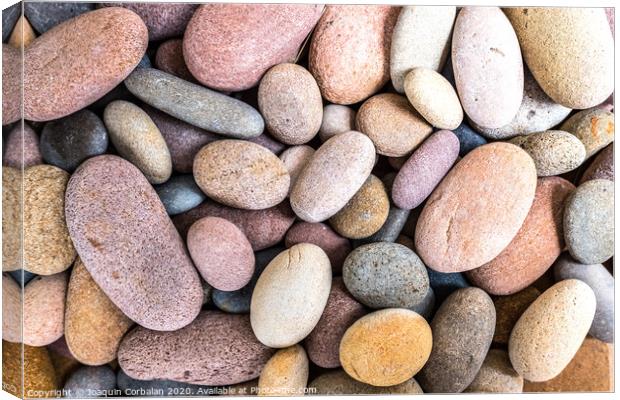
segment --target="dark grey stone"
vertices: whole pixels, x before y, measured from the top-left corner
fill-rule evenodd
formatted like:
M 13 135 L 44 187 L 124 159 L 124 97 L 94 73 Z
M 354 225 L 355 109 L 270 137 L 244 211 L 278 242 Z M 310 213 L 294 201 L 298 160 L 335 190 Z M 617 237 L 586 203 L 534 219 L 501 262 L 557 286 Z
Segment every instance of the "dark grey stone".
M 2 10 L 2 41 L 5 42 L 7 41 L 21 13 L 21 1 L 11 6 Z
M 104 397 L 113 396 L 116 388 L 116 375 L 110 366 L 106 365 L 102 366 L 81 366 L 70 375 L 65 384 L 64 388 L 66 397 L 77 398 Z
M 24 12 L 26 17 L 34 29 L 40 34 L 45 32 L 57 25 L 67 20 L 89 11 L 94 10 L 96 4 L 92 3 L 68 2 L 26 2 L 24 5 Z
M 167 182 L 154 187 L 167 212 L 171 216 L 179 214 L 189 210 L 199 205 L 206 199 L 205 195 L 197 185 L 192 174 L 186 174 L 184 175 L 177 175 L 170 178 Z
M 37 276 L 37 275 L 28 271 L 20 269 L 21 270 L 12 271 L 8 273 L 15 279 L 15 280 L 18 284 L 22 285 L 22 281 L 24 286 L 25 285 L 30 281 Z
M 468 153 L 474 149 L 487 143 L 487 140 L 482 136 L 476 132 L 463 121 L 460 126 L 453 130 L 453 133 L 458 137 L 460 146 L 459 153 L 459 157 L 463 157 Z
M 184 397 L 195 396 L 204 396 L 210 393 L 213 389 L 212 387 L 185 383 L 168 380 L 152 380 L 146 381 L 134 379 L 125 374 L 123 370 L 119 368 L 117 375 L 117 385 L 121 392 L 121 396 L 157 397 L 170 396 Z
M 462 273 L 444 273 L 438 272 L 428 267 L 427 270 L 431 288 L 434 290 L 436 299 L 436 304 L 439 305 L 453 292 L 458 289 L 469 287 L 469 285 Z

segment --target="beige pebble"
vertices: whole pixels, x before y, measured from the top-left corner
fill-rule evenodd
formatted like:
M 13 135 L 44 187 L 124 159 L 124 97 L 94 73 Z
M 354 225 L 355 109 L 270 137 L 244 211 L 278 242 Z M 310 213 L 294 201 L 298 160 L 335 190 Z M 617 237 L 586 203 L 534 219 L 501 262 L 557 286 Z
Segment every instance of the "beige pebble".
M 614 114 L 606 110 L 598 108 L 592 108 L 594 109 L 584 110 L 577 113 L 572 116 L 561 125 L 560 130 L 570 132 L 583 142 L 586 150 L 586 160 L 614 141 L 615 127 Z
M 3 165 L 2 170 L 2 271 L 13 271 L 21 269 L 22 247 L 21 249 L 22 219 L 22 174 L 20 170 Z
M 298 145 L 290 147 L 281 153 L 279 157 L 284 165 L 290 176 L 290 185 L 289 194 L 295 184 L 300 173 L 315 153 L 315 150 L 311 147 L 307 145 Z
M 3 273 L 2 278 L 2 339 L 14 343 L 18 343 L 22 342 L 22 334 L 21 330 L 22 324 L 22 287 L 7 273 Z
M 302 346 L 298 345 L 293 346 L 279 350 L 271 357 L 264 367 L 259 378 L 258 384 L 259 396 L 299 396 L 304 394 L 304 390 L 308 382 L 309 370 L 309 361 L 306 352 Z
M 23 310 L 24 314 L 23 323 L 23 342 L 28 345 L 38 347 L 48 345 L 59 339 L 64 333 L 65 298 L 67 287 L 67 273 L 62 272 L 54 275 L 36 277 L 29 282 L 24 289 L 23 304 Z
M 323 109 L 323 114 L 322 123 L 319 132 L 319 136 L 322 142 L 326 141 L 337 134 L 347 132 L 355 129 L 355 121 L 356 111 L 348 106 L 336 104 L 328 104 Z
M 422 394 L 423 390 L 414 378 L 409 379 L 403 383 L 393 386 L 381 387 L 369 385 L 358 381 L 350 377 L 345 371 L 338 369 L 323 374 L 314 379 L 308 386 L 309 393 L 320 395 L 368 395 L 373 394 L 377 395 L 386 394 Z

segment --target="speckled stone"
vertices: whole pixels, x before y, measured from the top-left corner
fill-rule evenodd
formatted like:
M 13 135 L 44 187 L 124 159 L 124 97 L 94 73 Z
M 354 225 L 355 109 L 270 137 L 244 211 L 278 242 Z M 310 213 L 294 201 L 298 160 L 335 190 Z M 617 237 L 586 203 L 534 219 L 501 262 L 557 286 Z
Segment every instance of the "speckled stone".
M 464 110 L 468 117 L 478 125 L 489 128 L 498 128 L 510 123 L 518 112 L 523 97 L 524 79 L 523 64 L 518 39 L 509 21 L 499 7 L 463 7 L 458 15 L 454 27 L 452 45 L 452 63 L 457 90 Z
M 74 171 L 82 162 L 88 158 L 105 153 L 108 146 L 108 133 L 101 119 L 94 112 L 84 109 L 61 119 L 47 123 L 44 127 L 41 136 L 40 148 L 43 159 L 48 163 L 70 172 Z
M 142 380 L 165 379 L 189 383 L 207 385 L 228 385 L 246 381 L 257 377 L 274 351 L 260 343 L 252 333 L 249 317 L 245 315 L 230 315 L 215 311 L 203 311 L 196 320 L 186 327 L 172 332 L 160 332 L 138 327 L 126 335 L 120 345 L 118 356 L 119 365 L 129 377 Z
M 195 80 L 184 61 L 183 54 L 182 39 L 172 39 L 162 43 L 158 48 L 156 53 L 154 62 L 157 69 L 191 82 L 195 81 Z
M 116 374 L 109 365 L 95 367 L 91 366 L 82 366 L 70 375 L 65 383 L 63 390 L 67 391 L 66 397 L 76 397 L 80 398 L 89 397 L 102 397 L 113 396 L 116 388 Z
M 327 255 L 330 261 L 334 274 L 340 274 L 342 269 L 343 262 L 352 249 L 349 240 L 339 235 L 331 229 L 328 225 L 321 223 L 298 222 L 291 227 L 286 233 L 285 240 L 286 247 L 289 248 L 300 243 L 310 243 L 319 246 Z
M 564 235 L 568 249 L 575 260 L 587 264 L 601 263 L 612 257 L 614 253 L 614 182 L 604 179 L 594 179 L 581 184 L 573 193 L 566 203 L 564 215 Z
M 7 44 L 2 44 L 2 111 L 2 125 L 6 125 L 18 121 L 22 116 L 21 110 L 22 102 L 22 81 L 20 72 L 22 68 L 23 59 L 20 51 Z
M 613 162 L 614 155 L 613 144 L 610 144 L 599 152 L 590 165 L 585 171 L 581 177 L 580 184 L 593 179 L 607 179 L 614 182 L 614 160 Z
M 55 343 L 64 342 L 64 337 L 57 341 L 47 347 L 51 361 L 56 373 L 57 381 L 61 384 L 66 381 L 67 377 L 73 372 L 80 367 L 80 363 L 74 358 L 70 354 L 68 350 L 69 355 L 68 357 L 64 355 L 64 351 L 63 353 L 58 352 Z
M 7 41 L 17 21 L 20 17 L 21 11 L 21 3 L 16 3 L 2 10 L 2 42 Z
M 23 128 L 18 124 L 10 131 L 4 143 L 3 165 L 9 166 L 17 169 L 26 168 L 35 165 L 42 164 L 43 160 L 39 148 L 39 136 L 28 124 L 24 122 Z
M 414 378 L 409 379 L 403 383 L 397 385 L 385 387 L 372 386 L 358 381 L 352 378 L 344 370 L 335 370 L 322 374 L 309 383 L 308 388 L 316 390 L 316 392 L 311 394 L 326 395 L 351 395 L 355 394 L 362 395 L 374 394 L 378 395 L 383 394 L 419 394 L 423 393 L 421 388 Z
M 21 171 L 15 168 L 4 166 L 2 168 L 2 271 L 16 271 L 22 269 L 22 214 L 22 187 L 23 177 Z
M 187 81 L 165 72 L 150 68 L 141 68 L 133 71 L 124 82 L 129 91 L 144 102 L 176 118 L 213 133 L 236 138 L 249 138 L 259 136 L 264 130 L 264 121 L 258 111 L 249 105 L 233 98 Z
M 561 373 L 554 378 L 543 382 L 532 382 L 525 380 L 524 392 L 612 392 L 614 389 L 614 357 L 613 346 L 605 343 L 593 338 L 586 337 L 581 346 L 569 364 L 563 369 Z
M 414 308 L 422 303 L 429 289 L 429 282 L 427 273 L 423 263 L 411 249 L 396 243 L 380 242 L 360 246 L 350 253 L 343 266 L 343 279 L 349 292 L 359 301 L 372 308 Z
M 321 222 L 331 217 L 344 207 L 361 187 L 369 176 L 375 162 L 375 148 L 371 140 L 367 136 L 355 131 L 350 131 L 333 137 L 322 145 L 315 153 L 301 173 L 292 189 L 290 196 L 290 203 L 296 215 L 303 220 L 309 222 Z
M 12 32 L 8 42 L 9 44 L 18 49 L 26 48 L 33 42 L 36 37 L 36 35 L 30 23 L 24 16 L 20 16 Z
M 432 132 L 432 128 L 409 103 L 406 97 L 391 93 L 383 93 L 372 97 L 363 103 L 356 116 L 356 124 L 359 131 L 370 137 L 374 144 L 378 154 L 393 157 L 405 156 L 419 146 Z
M 366 314 L 367 312 L 364 306 L 355 300 L 347 290 L 342 279 L 343 278 L 334 278 L 328 300 L 322 315 L 319 321 L 311 333 L 305 340 L 304 344 L 310 359 L 314 364 L 324 368 L 335 368 L 340 366 L 339 349 L 341 340 L 346 330 L 357 320 Z
M 161 330 L 176 330 L 189 324 L 198 314 L 202 305 L 203 293 L 199 277 L 185 249 L 184 244 L 168 216 L 155 191 L 141 172 L 128 162 L 111 154 L 92 158 L 83 163 L 70 178 L 66 193 L 66 217 L 71 237 L 84 264 L 96 283 L 119 309 L 132 320 L 145 327 Z M 138 244 L 127 248 L 126 241 Z
M 197 220 L 206 216 L 211 216 L 223 218 L 232 222 L 240 228 L 252 245 L 255 252 L 275 245 L 283 239 L 287 231 L 291 226 L 295 220 L 295 216 L 288 202 L 284 202 L 274 207 L 262 210 L 242 210 L 226 206 L 207 200 L 199 206 L 187 212 L 174 217 L 173 221 L 182 237 L 185 237 L 190 226 Z
M 42 34 L 65 21 L 87 12 L 94 10 L 96 4 L 92 3 L 57 2 L 51 3 L 26 2 L 24 5 L 24 14 L 38 33 Z
M 328 102 L 345 105 L 360 102 L 380 90 L 389 80 L 389 61 L 392 32 L 401 8 L 385 5 L 328 5 L 314 29 L 309 48 L 309 69 L 316 79 L 323 96 Z
M 510 334 L 514 326 L 520 317 L 533 301 L 542 293 L 535 286 L 528 286 L 528 287 L 516 293 L 509 295 L 497 297 L 494 301 L 496 312 L 496 324 L 493 342 L 503 345 L 508 344 Z
M 546 177 L 538 180 L 535 197 L 527 216 L 517 234 L 507 247 L 494 259 L 480 267 L 467 272 L 466 275 L 471 282 L 491 294 L 500 295 L 512 294 L 529 286 L 545 273 L 561 253 L 565 245 L 564 241 L 562 216 L 567 199 L 575 189 L 574 185 L 559 177 Z
M 68 269 L 75 258 L 76 253 L 65 222 L 65 191 L 69 177 L 68 173 L 56 167 L 48 165 L 31 166 L 25 171 L 23 184 L 24 188 L 23 195 L 24 213 L 23 217 L 24 229 L 23 235 L 24 253 L 24 269 L 39 275 L 51 275 Z
M 522 393 L 524 380 L 511 366 L 507 351 L 496 349 L 490 349 L 477 375 L 474 380 L 464 391 L 470 393 Z
M 17 283 L 8 273 L 2 273 L 2 339 L 14 343 L 21 343 L 23 338 L 22 333 L 23 318 L 22 305 L 22 289 L 21 284 Z
M 496 315 L 492 300 L 485 292 L 477 288 L 464 288 L 454 292 L 443 302 L 432 321 L 431 326 L 433 334 L 433 348 L 429 360 L 417 376 L 418 381 L 426 393 L 459 393 L 469 386 L 476 376 L 484 360 L 492 341 Z
M 595 106 L 607 99 L 613 90 L 614 43 L 603 8 L 580 8 L 559 7 L 555 8 L 509 8 L 504 10 L 510 20 L 518 37 L 525 61 L 542 89 L 556 102 L 570 108 L 583 109 Z
M 446 273 L 438 272 L 430 268 L 427 268 L 427 272 L 429 277 L 429 283 L 435 294 L 436 300 L 436 304 L 439 305 L 453 292 L 459 289 L 466 288 L 470 286 L 462 273 Z
M 355 123 L 356 111 L 348 106 L 336 104 L 328 104 L 323 109 L 322 123 L 319 132 L 319 136 L 322 142 L 326 141 L 337 134 L 346 132 L 355 129 Z
M 139 380 L 129 377 L 123 370 L 119 368 L 116 376 L 118 389 L 120 389 L 123 396 L 154 396 L 159 397 L 176 396 L 205 395 L 204 391 L 210 390 L 209 386 L 195 385 L 169 380 Z
M 511 122 L 504 126 L 493 129 L 487 128 L 473 124 L 474 128 L 487 137 L 491 139 L 504 139 L 521 135 L 526 135 L 537 132 L 543 132 L 556 126 L 562 122 L 569 114 L 572 110 L 555 102 L 545 94 L 527 68 L 524 71 L 524 90 L 522 102 L 517 113 Z
M 565 254 L 557 260 L 554 266 L 554 275 L 557 281 L 568 279 L 578 279 L 588 284 L 593 291 L 596 297 L 596 310 L 592 324 L 589 331 L 590 335 L 602 341 L 609 343 L 613 343 L 614 339 L 614 278 L 602 264 L 584 265 L 573 260 L 568 254 Z
M 124 335 L 133 323 L 106 295 L 96 283 L 79 258 L 75 262 L 72 272 L 67 293 L 64 331 L 66 343 L 71 355 L 83 364 L 90 365 L 103 365 L 115 359 L 120 341 Z
M 183 213 L 197 207 L 207 198 L 197 185 L 191 173 L 184 175 L 176 175 L 172 177 L 166 182 L 160 185 L 154 187 L 167 212 L 171 216 Z
M 332 274 L 329 259 L 323 250 L 314 244 L 302 243 L 291 247 L 274 258 L 265 269 L 259 278 L 252 295 L 250 315 L 252 328 L 259 341 L 271 347 L 283 348 L 297 343 L 309 335 L 319 321 L 327 302 L 331 286 Z
M 261 79 L 258 91 L 258 105 L 268 130 L 280 142 L 291 145 L 296 145 L 309 142 L 318 132 L 322 122 L 323 105 L 320 90 L 312 74 L 299 64 L 283 63 L 270 68 Z
M 441 272 L 461 272 L 479 267 L 497 256 L 514 238 L 526 217 L 535 195 L 536 181 L 536 170 L 532 159 L 526 152 L 511 144 L 498 142 L 482 146 L 469 153 L 449 172 L 429 198 L 418 220 L 415 232 L 415 245 L 418 253 L 427 266 Z
M 560 129 L 569 132 L 573 134 L 582 141 L 586 149 L 586 159 L 592 156 L 611 143 L 614 139 L 615 127 L 614 118 L 614 114 L 606 110 L 598 108 L 581 111 L 573 115 L 561 125 Z
M 59 273 L 52 275 L 35 277 L 25 288 L 23 294 L 23 343 L 32 346 L 44 346 L 52 343 L 63 336 L 64 330 L 65 299 L 67 288 L 67 283 L 68 277 L 66 273 Z
M 455 163 L 458 156 L 460 143 L 458 138 L 450 131 L 442 130 L 433 134 L 420 145 L 400 169 L 396 176 L 392 190 L 392 198 L 396 206 L 408 210 L 418 207 L 433 191 Z
M 433 341 L 431 329 L 427 322 L 418 314 L 410 310 L 388 308 L 368 314 L 358 320 L 345 332 L 340 345 L 340 360 L 345 371 L 356 380 L 375 386 L 391 386 L 403 383 L 417 374 L 427 361 L 431 352 Z
M 307 145 L 299 145 L 290 147 L 282 152 L 279 157 L 284 165 L 290 176 L 290 184 L 289 193 L 296 181 L 299 175 L 310 159 L 311 159 L 315 152 L 313 148 Z
M 547 130 L 549 131 L 540 132 L 525 136 L 518 136 L 509 142 L 517 145 L 526 151 L 532 158 L 536 166 L 538 176 L 548 176 L 559 175 L 574 170 L 582 164 L 586 156 L 586 150 L 582 142 L 575 136 L 567 132 L 556 130 Z
M 183 35 L 187 25 L 198 5 L 194 4 L 158 3 L 151 4 L 143 3 L 100 3 L 100 6 L 107 7 L 123 7 L 133 11 L 141 17 L 148 29 L 149 41 L 155 41 Z
M 297 344 L 290 347 L 279 350 L 272 356 L 263 369 L 258 382 L 258 392 L 259 396 L 288 396 L 303 395 L 308 382 L 309 370 L 309 363 L 307 354 L 303 347 Z
M 456 7 L 442 6 L 404 6 L 401 10 L 392 35 L 390 62 L 390 71 L 392 83 L 397 92 L 403 93 L 405 77 L 410 70 L 416 67 L 428 68 L 435 71 L 440 71 L 444 65 L 450 51 L 450 42 L 453 25 L 456 15 Z
M 288 194 L 290 186 L 290 177 L 283 163 L 278 157 L 262 146 L 247 141 L 227 139 L 214 142 L 209 144 L 199 151 L 195 158 L 193 171 L 196 182 L 206 195 L 219 202 L 229 206 L 243 209 L 256 210 L 264 209 L 275 206 L 284 200 Z
M 259 277 L 270 262 L 279 254 L 285 250 L 285 248 L 279 247 L 272 247 L 255 253 L 255 261 L 254 272 L 249 283 L 239 290 L 231 291 L 226 291 L 214 289 L 212 295 L 212 299 L 215 306 L 226 313 L 239 314 L 248 314 L 250 311 L 251 298 L 257 281 Z
M 46 121 L 63 117 L 81 109 L 97 100 L 125 79 L 140 61 L 147 47 L 147 30 L 141 19 L 133 12 L 120 8 L 107 8 L 86 13 L 74 18 L 39 38 L 29 46 L 24 58 L 24 115 L 26 119 L 37 121 Z M 93 74 L 92 65 L 98 66 Z M 90 51 L 94 48 L 99 51 Z
M 512 330 L 508 346 L 511 363 L 517 372 L 527 380 L 535 382 L 546 381 L 555 377 L 565 368 L 578 350 L 587 334 L 595 314 L 596 302 L 595 294 L 586 283 L 575 279 L 570 279 L 559 282 L 547 290 L 533 302 L 521 316 Z
M 195 156 L 202 147 L 211 142 L 221 139 L 221 137 L 175 118 L 148 105 L 145 105 L 141 108 L 147 113 L 158 128 L 166 143 L 171 156 L 173 170 L 180 173 L 191 173 L 193 168 L 193 163 Z
M 248 89 L 256 85 L 267 70 L 274 65 L 295 60 L 302 44 L 323 12 L 324 5 L 242 4 L 206 4 L 199 7 L 188 24 L 184 37 L 183 50 L 186 62 L 193 75 L 202 83 L 217 90 L 230 91 L 238 91 Z
M 3 341 L 2 344 L 2 374 L 3 390 L 19 397 L 25 396 L 43 398 L 55 397 L 55 391 L 59 389 L 56 374 L 46 347 L 36 347 Z

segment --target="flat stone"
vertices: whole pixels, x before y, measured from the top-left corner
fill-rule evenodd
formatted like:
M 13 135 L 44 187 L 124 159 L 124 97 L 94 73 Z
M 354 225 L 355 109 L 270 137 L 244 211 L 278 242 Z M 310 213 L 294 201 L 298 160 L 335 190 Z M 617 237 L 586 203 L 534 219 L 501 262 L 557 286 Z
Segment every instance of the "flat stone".
M 177 215 L 193 209 L 202 203 L 207 198 L 195 182 L 194 177 L 190 174 L 172 176 L 168 181 L 160 185 L 154 187 L 167 212 L 171 216 Z

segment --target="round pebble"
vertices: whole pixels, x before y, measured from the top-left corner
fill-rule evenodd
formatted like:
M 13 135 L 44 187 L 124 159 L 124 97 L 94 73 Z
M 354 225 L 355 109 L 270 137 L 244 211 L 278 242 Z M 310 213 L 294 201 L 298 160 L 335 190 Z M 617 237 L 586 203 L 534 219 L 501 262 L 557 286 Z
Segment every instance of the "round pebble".
M 383 93 L 372 97 L 363 103 L 358 112 L 356 118 L 357 129 L 371 138 L 378 154 L 393 157 L 405 156 L 419 146 L 432 132 L 432 128 L 411 106 L 406 97 L 391 93 Z
M 529 306 L 541 293 L 535 286 L 529 286 L 524 289 L 514 294 L 497 297 L 494 301 L 496 312 L 496 324 L 493 342 L 503 345 L 508 344 L 510 334 L 514 326 L 523 313 Z
M 421 388 L 414 378 L 408 380 L 403 383 L 397 385 L 385 387 L 372 386 L 358 381 L 352 378 L 344 370 L 335 370 L 323 374 L 314 379 L 307 387 L 316 390 L 316 394 L 321 395 L 342 395 L 393 394 L 419 394 L 423 393 Z
M 65 299 L 67 288 L 67 273 L 60 273 L 52 275 L 35 277 L 25 288 L 23 295 L 23 343 L 32 346 L 44 346 L 52 343 L 61 337 L 64 333 Z
M 164 42 L 159 46 L 156 53 L 154 62 L 157 69 L 173 75 L 190 82 L 195 80 L 184 61 L 183 54 L 183 43 L 182 39 L 172 39 Z
M 253 210 L 265 209 L 277 205 L 285 199 L 289 191 L 290 183 L 290 177 L 282 162 L 278 157 L 262 146 L 247 141 L 227 139 L 211 143 L 199 151 L 195 158 L 193 170 L 196 182 L 206 195 L 215 200 L 231 207 Z
M 259 396 L 292 396 L 304 394 L 304 390 L 308 382 L 309 370 L 309 364 L 308 357 L 304 348 L 299 345 L 292 345 L 294 346 L 279 350 L 271 357 L 262 370 L 258 383 L 258 392 Z
M 2 340 L 18 344 L 22 342 L 22 320 L 23 316 L 22 305 L 22 286 L 15 281 L 9 274 L 3 273 L 2 278 Z
M 202 203 L 207 198 L 197 185 L 192 175 L 188 174 L 186 175 L 176 175 L 172 177 L 166 182 L 155 187 L 156 191 L 168 214 L 171 216 L 183 213 L 196 207 Z
M 463 391 L 471 393 L 522 393 L 524 380 L 512 367 L 507 351 L 496 349 L 490 349 L 474 381 Z
M 286 247 L 289 248 L 300 243 L 310 243 L 318 246 L 327 254 L 334 273 L 340 274 L 345 259 L 352 249 L 349 240 L 339 235 L 331 229 L 328 225 L 321 223 L 298 222 L 291 227 L 286 233 L 285 240 Z
M 83 366 L 79 368 L 71 374 L 65 383 L 63 390 L 67 392 L 66 397 L 75 397 L 79 398 L 90 397 L 112 396 L 116 387 L 116 375 L 110 366 Z
M 23 127 L 18 124 L 10 131 L 4 142 L 4 146 L 3 165 L 19 169 L 23 168 L 27 168 L 34 165 L 42 164 L 43 160 L 39 146 L 39 136 L 28 124 L 24 122 Z
M 586 182 L 577 187 L 566 203 L 564 214 L 564 235 L 568 249 L 575 259 L 585 264 L 595 264 L 604 262 L 614 255 L 614 182 L 604 179 L 594 179 Z
M 292 146 L 282 152 L 279 157 L 284 165 L 290 176 L 290 185 L 289 192 L 295 184 L 300 173 L 315 153 L 315 151 L 312 147 L 305 145 L 298 145 L 296 146 Z
M 75 17 L 81 14 L 94 10 L 94 4 L 90 3 L 62 3 L 58 2 L 50 3 L 42 3 L 34 2 L 32 3 L 24 3 L 24 15 L 32 25 L 36 29 L 38 33 L 42 34 L 67 20 Z
M 3 372 L 2 377 L 3 389 L 17 397 L 23 396 L 23 393 L 31 393 L 31 397 L 49 398 L 59 389 L 56 374 L 48 350 L 44 347 L 36 347 L 3 341 L 2 346 L 2 358 Z
M 321 126 L 319 130 L 319 137 L 323 143 L 332 137 L 338 134 L 350 131 L 355 129 L 355 121 L 356 111 L 348 106 L 336 104 L 328 104 L 323 109 L 323 113 Z
M 548 176 L 559 175 L 574 170 L 582 164 L 586 156 L 586 149 L 580 140 L 573 135 L 567 132 L 556 130 L 551 130 L 532 134 L 528 136 L 520 136 L 513 139 L 510 142 L 524 149 L 532 158 L 535 164 L 538 176 Z
M 22 244 L 22 217 L 23 213 L 22 200 L 22 190 L 23 176 L 20 169 L 4 166 L 2 168 L 2 271 L 15 271 L 22 268 L 22 253 L 23 249 Z
M 418 314 L 410 310 L 395 308 L 390 308 L 374 312 L 359 319 L 345 332 L 340 345 L 340 360 L 345 371 L 356 380 L 375 386 L 391 386 L 400 384 L 412 378 L 425 364 L 429 358 L 433 344 L 431 329 L 426 321 Z
M 607 179 L 614 182 L 614 164 L 613 159 L 614 155 L 613 144 L 610 144 L 598 153 L 591 164 L 585 171 L 581 177 L 580 184 L 592 179 Z
M 574 114 L 560 126 L 560 130 L 570 132 L 583 142 L 586 150 L 586 159 L 589 158 L 611 143 L 614 139 L 615 126 L 613 113 L 599 108 L 587 109 Z

